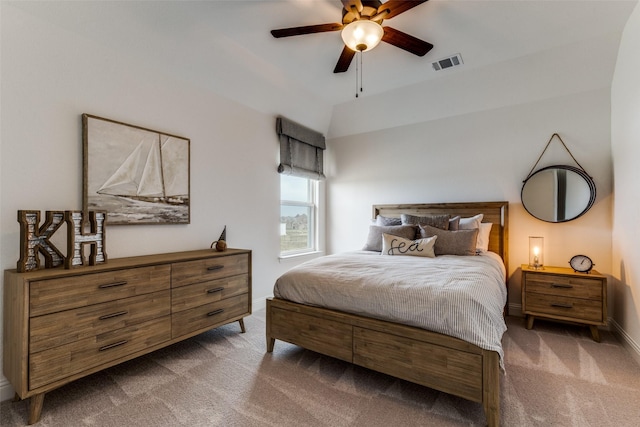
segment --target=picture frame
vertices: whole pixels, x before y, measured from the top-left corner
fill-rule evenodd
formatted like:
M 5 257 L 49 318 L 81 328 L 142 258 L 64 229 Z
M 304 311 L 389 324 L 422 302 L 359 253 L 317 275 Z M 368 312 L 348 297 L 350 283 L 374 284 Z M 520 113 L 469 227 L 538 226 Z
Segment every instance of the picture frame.
M 108 214 L 106 222 L 111 225 L 158 224 L 190 224 L 190 139 L 84 113 L 82 117 L 83 141 L 83 211 L 104 211 Z

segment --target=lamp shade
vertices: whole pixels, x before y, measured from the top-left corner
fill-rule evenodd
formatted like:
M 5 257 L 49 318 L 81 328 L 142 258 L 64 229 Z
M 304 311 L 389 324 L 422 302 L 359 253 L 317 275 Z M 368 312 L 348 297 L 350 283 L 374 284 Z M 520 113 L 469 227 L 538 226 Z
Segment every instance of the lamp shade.
M 377 46 L 383 37 L 384 31 L 381 25 L 376 22 L 368 20 L 358 20 L 350 23 L 343 28 L 341 34 L 343 40 L 346 46 L 350 48 L 351 50 L 365 52 L 370 50 Z
M 544 256 L 544 237 L 539 237 L 529 236 L 529 267 L 537 270 L 539 269 L 543 269 L 544 264 L 543 260 Z

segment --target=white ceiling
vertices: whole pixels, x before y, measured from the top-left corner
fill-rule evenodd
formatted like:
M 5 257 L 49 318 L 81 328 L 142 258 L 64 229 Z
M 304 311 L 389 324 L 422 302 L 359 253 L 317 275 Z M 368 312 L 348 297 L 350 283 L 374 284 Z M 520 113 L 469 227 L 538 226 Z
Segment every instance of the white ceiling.
M 115 2 L 21 2 L 13 5 L 55 24 L 116 49 L 124 49 L 152 64 L 160 64 L 199 85 L 216 88 L 238 99 L 249 99 L 252 91 L 259 96 L 263 82 L 283 90 L 305 94 L 330 108 L 354 101 L 355 69 L 353 62 L 348 72 L 339 75 L 332 72 L 343 46 L 339 32 L 323 33 L 276 39 L 269 34 L 270 29 L 341 21 L 341 2 L 337 0 L 237 0 L 233 1 Z M 584 45 L 605 36 L 619 37 L 637 0 L 507 0 L 431 0 L 382 23 L 434 44 L 435 48 L 424 57 L 418 57 L 385 43 L 364 54 L 364 98 L 442 79 L 448 82 L 453 74 L 505 63 L 565 46 Z M 430 62 L 456 53 L 462 54 L 464 66 L 436 73 Z M 607 64 L 601 65 L 598 57 L 593 57 L 591 66 L 612 68 L 611 58 L 606 58 Z

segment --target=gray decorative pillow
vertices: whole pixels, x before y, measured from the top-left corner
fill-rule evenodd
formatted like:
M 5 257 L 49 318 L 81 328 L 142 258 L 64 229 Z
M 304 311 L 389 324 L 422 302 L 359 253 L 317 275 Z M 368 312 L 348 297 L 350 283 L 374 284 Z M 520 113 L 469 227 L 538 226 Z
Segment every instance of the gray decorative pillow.
M 401 218 L 387 217 L 381 215 L 377 215 L 376 218 L 376 225 L 386 226 L 395 225 L 402 225 Z
M 437 236 L 434 248 L 435 255 L 476 255 L 476 245 L 478 229 L 451 231 L 439 229 L 435 227 L 420 225 L 420 235 L 424 238 Z
M 454 216 L 456 217 L 451 217 L 449 220 L 449 225 L 448 230 L 452 231 L 456 231 L 459 230 L 459 225 L 461 217 L 459 216 Z
M 381 252 L 382 248 L 383 233 L 405 238 L 413 241 L 416 235 L 417 227 L 413 225 L 382 226 L 374 225 L 370 225 L 367 240 L 362 250 Z
M 416 216 L 408 214 L 401 214 L 401 218 L 402 224 L 427 225 L 435 227 L 440 229 L 447 230 L 449 226 L 449 222 L 450 214 L 437 214 L 425 216 Z

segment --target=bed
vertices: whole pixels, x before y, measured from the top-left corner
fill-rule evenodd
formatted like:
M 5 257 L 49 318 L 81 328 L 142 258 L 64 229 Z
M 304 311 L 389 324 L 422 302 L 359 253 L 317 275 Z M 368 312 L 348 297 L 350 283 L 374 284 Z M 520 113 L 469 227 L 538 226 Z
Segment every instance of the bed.
M 480 342 L 470 337 L 451 333 L 447 334 L 426 329 L 417 321 L 398 320 L 393 317 L 386 319 L 376 313 L 372 314 L 349 309 L 324 308 L 322 304 L 297 302 L 277 296 L 287 294 L 276 287 L 273 292 L 277 297 L 267 299 L 267 325 L 266 329 L 267 351 L 272 353 L 276 339 L 295 344 L 307 349 L 473 401 L 482 403 L 488 426 L 499 426 L 500 401 L 499 384 L 501 364 L 501 347 Z M 486 254 L 485 258 L 499 257 L 503 264 L 502 285 L 506 302 L 506 288 L 504 271 L 508 271 L 507 247 L 508 241 L 508 202 L 472 202 L 460 203 L 373 205 L 373 219 L 380 215 L 388 218 L 399 217 L 403 214 L 421 216 L 437 214 L 445 214 L 471 217 L 483 213 L 482 223 L 493 223 L 488 240 L 488 251 L 496 255 Z M 368 260 L 367 256 L 356 252 L 347 256 L 347 262 L 356 262 L 360 259 Z M 410 257 L 382 257 L 388 259 L 393 258 L 407 262 Z M 315 263 L 329 262 L 330 255 Z

